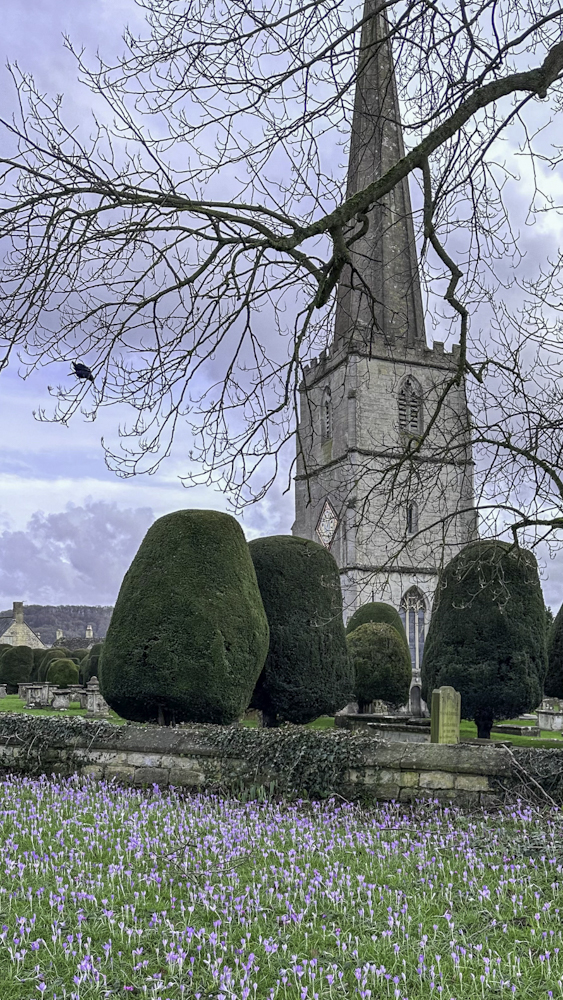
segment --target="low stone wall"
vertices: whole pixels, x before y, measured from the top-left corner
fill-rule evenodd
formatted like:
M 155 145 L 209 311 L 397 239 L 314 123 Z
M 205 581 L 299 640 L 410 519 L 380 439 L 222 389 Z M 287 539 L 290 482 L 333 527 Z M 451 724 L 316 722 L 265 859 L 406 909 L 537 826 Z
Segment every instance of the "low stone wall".
M 172 785 L 189 790 L 234 792 L 263 786 L 272 794 L 319 797 L 339 795 L 347 799 L 364 801 L 385 800 L 411 801 L 426 798 L 468 806 L 496 806 L 504 793 L 521 784 L 525 766 L 518 762 L 518 749 L 490 746 L 390 743 L 359 733 L 339 731 L 316 731 L 291 725 L 277 730 L 254 730 L 241 727 L 190 726 L 171 729 L 128 725 L 120 728 L 104 721 L 92 721 L 79 718 L 42 718 L 6 713 L 0 720 L 0 766 L 5 772 L 79 774 L 141 786 Z M 563 750 L 536 750 L 532 753 L 549 762 L 548 774 L 563 774 Z

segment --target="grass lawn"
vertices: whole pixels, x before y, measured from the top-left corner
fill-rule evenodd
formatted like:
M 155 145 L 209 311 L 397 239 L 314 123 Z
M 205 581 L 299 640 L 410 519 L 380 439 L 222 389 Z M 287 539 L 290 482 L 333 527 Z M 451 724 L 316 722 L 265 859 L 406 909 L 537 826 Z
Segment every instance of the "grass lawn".
M 410 808 L 387 804 L 369 811 L 350 804 L 248 803 L 212 796 L 184 797 L 171 791 L 147 793 L 83 779 L 10 778 L 0 781 L 0 863 L 4 876 L 0 884 L 0 975 L 2 1000 L 81 1000 L 133 996 L 173 1000 L 332 1000 L 355 997 L 364 1000 L 478 1000 L 489 996 L 541 1000 L 563 996 L 562 912 L 563 846 L 561 814 L 543 814 L 521 807 L 471 816 L 431 803 Z
M 71 703 L 68 711 L 60 711 L 49 709 L 27 709 L 24 701 L 16 695 L 8 695 L 4 698 L 0 700 L 0 712 L 11 712 L 24 713 L 34 716 L 86 716 L 86 710 L 80 708 L 79 702 Z M 124 725 L 125 721 L 110 709 L 109 721 L 119 725 Z

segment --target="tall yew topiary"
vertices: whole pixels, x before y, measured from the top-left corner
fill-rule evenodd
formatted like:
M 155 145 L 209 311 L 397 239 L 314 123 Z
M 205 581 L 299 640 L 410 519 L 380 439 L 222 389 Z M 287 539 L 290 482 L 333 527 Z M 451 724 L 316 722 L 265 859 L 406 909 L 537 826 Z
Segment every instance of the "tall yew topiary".
M 4 651 L 0 661 L 0 683 L 6 683 L 8 694 L 17 693 L 17 684 L 28 682 L 30 679 L 33 667 L 33 652 L 31 648 L 25 645 L 19 645 L 10 647 Z
M 43 656 L 41 660 L 38 672 L 38 679 L 45 682 L 48 670 L 51 662 L 56 659 L 67 658 L 69 655 L 69 651 L 63 648 L 54 647 L 43 651 Z
M 87 653 L 80 663 L 80 674 L 82 683 L 86 685 L 93 676 L 98 676 L 99 660 L 104 643 L 95 643 Z
M 46 678 L 49 683 L 57 684 L 60 687 L 78 684 L 79 676 L 78 666 L 71 658 L 62 658 L 60 659 L 52 660 L 49 665 Z
M 247 543 L 237 520 L 224 513 L 202 510 L 184 510 L 161 517 L 149 530 L 124 579 L 109 626 L 99 663 L 100 687 L 107 701 L 123 718 L 136 721 L 188 721 L 230 724 L 247 709 L 268 650 L 268 626 Z
M 391 605 L 384 602 L 368 602 L 357 609 L 348 621 L 346 628 L 346 632 L 347 636 L 361 626 L 367 623 L 382 623 L 387 624 L 395 628 L 404 644 L 410 657 L 409 646 L 404 626 L 398 611 Z
M 342 614 L 342 598 L 338 567 L 332 555 L 321 545 L 307 539 L 291 536 L 273 536 L 252 540 L 249 546 L 270 628 L 270 647 L 264 668 L 252 700 L 253 707 L 262 709 L 267 725 L 283 720 L 304 724 L 324 714 L 331 714 L 342 708 L 353 695 L 353 676 L 348 657 Z
M 467 546 L 444 568 L 436 593 L 429 631 L 425 644 L 422 668 L 422 695 L 429 702 L 434 688 L 450 684 L 462 694 L 462 717 L 476 721 L 479 737 L 489 738 L 493 721 L 512 717 L 536 708 L 540 702 L 547 665 L 544 605 L 535 558 L 530 552 L 499 541 L 478 541 Z
M 563 698 L 563 604 L 552 623 L 548 636 L 548 668 L 544 685 L 544 694 L 549 697 Z
M 367 704 L 380 699 L 395 708 L 408 702 L 412 673 L 411 657 L 405 643 L 394 626 L 383 622 L 365 622 L 347 635 L 348 652 L 355 671 L 355 691 L 361 712 Z
M 30 680 L 35 681 L 39 679 L 39 673 L 41 665 L 42 660 L 46 652 L 44 648 L 34 648 L 32 652 L 33 652 L 33 666 L 31 675 Z

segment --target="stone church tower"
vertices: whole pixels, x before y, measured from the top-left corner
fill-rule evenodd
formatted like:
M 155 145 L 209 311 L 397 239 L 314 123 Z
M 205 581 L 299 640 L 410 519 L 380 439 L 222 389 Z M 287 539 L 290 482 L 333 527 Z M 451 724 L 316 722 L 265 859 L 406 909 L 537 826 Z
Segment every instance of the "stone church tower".
M 427 347 L 408 180 L 404 181 L 357 223 L 358 238 L 353 246 L 352 263 L 339 283 L 333 342 L 304 372 L 297 436 L 296 517 L 292 533 L 322 542 L 334 555 L 340 568 L 346 617 L 367 600 L 383 600 L 395 606 L 405 620 L 413 665 L 413 684 L 418 681 L 432 598 L 440 567 L 478 533 L 473 505 L 473 466 L 469 437 L 469 417 L 463 380 L 449 392 L 437 419 L 429 423 L 445 385 L 455 375 L 459 349 L 446 352 L 442 343 Z M 347 189 L 348 197 L 364 187 L 404 155 L 399 109 L 391 50 L 383 16 L 376 13 L 363 27 L 353 119 Z M 405 451 L 430 429 L 420 453 L 405 461 Z M 364 17 L 376 9 L 375 0 L 366 0 Z

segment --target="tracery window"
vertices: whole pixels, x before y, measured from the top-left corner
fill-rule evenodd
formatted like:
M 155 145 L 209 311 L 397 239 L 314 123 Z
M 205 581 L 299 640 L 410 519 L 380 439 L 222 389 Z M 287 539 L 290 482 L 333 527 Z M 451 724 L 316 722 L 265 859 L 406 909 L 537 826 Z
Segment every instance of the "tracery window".
M 426 603 L 423 595 L 417 587 L 412 587 L 406 592 L 401 601 L 400 612 L 408 639 L 414 678 L 419 678 L 423 654 L 425 634 L 425 619 Z
M 399 429 L 404 432 L 415 435 L 421 434 L 422 430 L 422 392 L 419 383 L 409 375 L 403 382 L 399 391 L 398 402 Z

